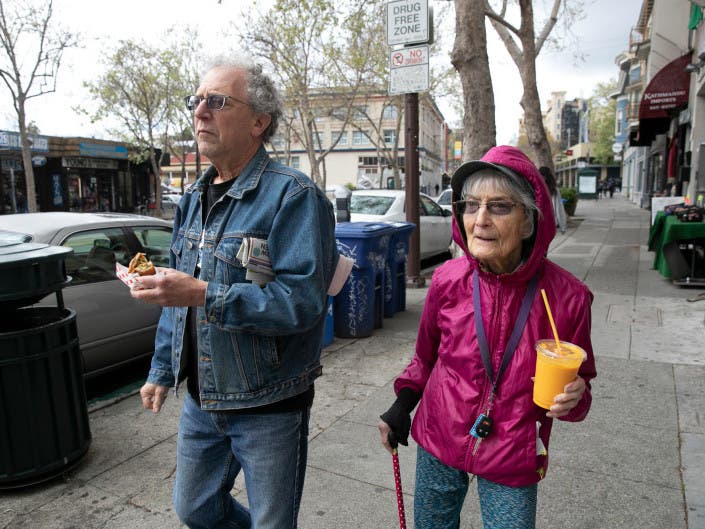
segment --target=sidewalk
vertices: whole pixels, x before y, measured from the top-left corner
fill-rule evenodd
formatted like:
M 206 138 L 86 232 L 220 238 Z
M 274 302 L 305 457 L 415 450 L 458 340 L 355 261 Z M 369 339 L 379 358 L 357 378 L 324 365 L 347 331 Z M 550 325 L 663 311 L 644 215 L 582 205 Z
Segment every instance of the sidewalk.
M 705 321 L 705 302 L 686 301 L 704 290 L 678 288 L 650 268 L 654 255 L 646 250 L 650 215 L 620 196 L 596 201 L 581 200 L 565 235 L 558 234 L 548 256 L 586 282 L 595 295 L 593 307 L 593 341 L 599 373 L 593 384 L 593 407 L 585 422 L 574 424 L 556 422 L 553 429 L 551 466 L 540 487 L 537 527 L 544 529 L 705 529 Z M 317 382 L 311 421 L 309 459 L 299 525 L 302 529 L 375 529 L 399 527 L 391 459 L 380 445 L 376 424 L 379 416 L 393 400 L 392 382 L 412 356 L 417 324 L 428 288 L 407 290 L 407 310 L 387 320 L 369 339 L 336 339 L 323 353 L 323 375 Z M 93 440 L 88 454 L 63 477 L 32 488 L 0 492 L 0 529 L 175 529 L 180 526 L 170 506 L 179 404 L 171 395 L 163 411 L 156 416 L 142 410 L 136 395 L 121 400 L 92 406 L 90 417 Z M 415 449 L 412 442 L 399 450 L 408 524 L 412 529 Z M 482 528 L 475 488 L 471 486 L 463 513 L 461 529 Z M 235 494 L 244 497 L 242 480 L 237 481 Z

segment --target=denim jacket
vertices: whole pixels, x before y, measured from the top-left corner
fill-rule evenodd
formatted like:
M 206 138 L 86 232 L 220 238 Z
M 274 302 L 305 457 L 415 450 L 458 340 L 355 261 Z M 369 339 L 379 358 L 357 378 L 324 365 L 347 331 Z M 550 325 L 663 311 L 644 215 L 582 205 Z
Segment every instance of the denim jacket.
M 223 197 L 212 206 L 202 221 L 202 195 L 217 173 L 212 165 L 186 192 L 175 214 L 169 266 L 193 276 L 200 261 L 199 278 L 208 282 L 205 305 L 196 308 L 200 397 L 203 409 L 218 410 L 246 408 L 272 403 L 303 393 L 321 373 L 320 357 L 327 304 L 327 291 L 338 260 L 332 204 L 308 177 L 271 159 L 262 146 Z M 164 307 L 157 329 L 155 350 L 148 379 L 151 383 L 176 387 L 181 382 L 186 359 L 182 353 L 188 307 Z M 245 279 L 246 270 L 236 256 L 245 236 L 266 239 L 275 279 L 262 287 Z

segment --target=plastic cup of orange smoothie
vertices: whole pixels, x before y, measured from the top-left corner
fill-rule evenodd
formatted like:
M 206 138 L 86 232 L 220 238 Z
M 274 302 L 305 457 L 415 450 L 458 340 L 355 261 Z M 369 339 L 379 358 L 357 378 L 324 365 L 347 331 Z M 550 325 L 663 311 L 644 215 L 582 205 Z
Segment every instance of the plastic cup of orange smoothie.
M 560 352 L 554 339 L 546 339 L 537 341 L 536 347 L 537 355 L 533 395 L 533 402 L 542 408 L 549 409 L 554 403 L 555 396 L 564 392 L 564 387 L 576 378 L 580 366 L 587 356 L 586 352 L 580 347 L 568 342 L 560 341 Z

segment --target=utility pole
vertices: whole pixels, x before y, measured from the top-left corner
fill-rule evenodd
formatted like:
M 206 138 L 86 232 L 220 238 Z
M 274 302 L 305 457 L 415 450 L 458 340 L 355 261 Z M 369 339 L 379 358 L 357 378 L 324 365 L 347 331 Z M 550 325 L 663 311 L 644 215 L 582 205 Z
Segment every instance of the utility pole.
M 418 92 L 427 91 L 430 85 L 429 72 L 429 45 L 433 42 L 432 17 L 427 0 L 388 0 L 386 12 L 387 32 L 387 45 L 392 46 L 400 45 L 404 47 L 393 49 L 390 53 L 390 73 L 389 94 L 404 94 L 405 146 L 405 202 L 406 220 L 414 224 L 416 228 L 411 232 L 407 260 L 407 287 L 423 287 L 425 280 L 420 274 L 420 220 L 419 197 L 419 103 Z
M 419 128 L 418 111 L 418 93 L 407 93 L 405 97 L 405 187 L 406 221 L 414 224 L 417 228 L 412 231 L 410 238 L 409 253 L 407 257 L 407 286 L 422 287 L 425 283 L 424 278 L 420 276 L 420 226 L 419 203 L 419 159 L 418 142 Z

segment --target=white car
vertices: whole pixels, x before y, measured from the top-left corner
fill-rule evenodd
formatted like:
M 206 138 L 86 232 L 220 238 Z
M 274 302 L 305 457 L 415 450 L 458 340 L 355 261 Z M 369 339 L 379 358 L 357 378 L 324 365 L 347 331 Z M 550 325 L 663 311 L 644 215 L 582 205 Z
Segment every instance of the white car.
M 442 208 L 452 212 L 452 189 L 449 188 L 444 190 L 434 199 Z
M 372 190 L 356 190 L 352 191 L 350 206 L 350 222 L 393 222 L 406 221 L 405 202 L 405 190 L 397 190 L 370 189 Z M 420 192 L 419 196 L 420 244 L 420 258 L 424 259 L 448 252 L 452 237 L 452 212 L 442 209 L 432 198 Z

